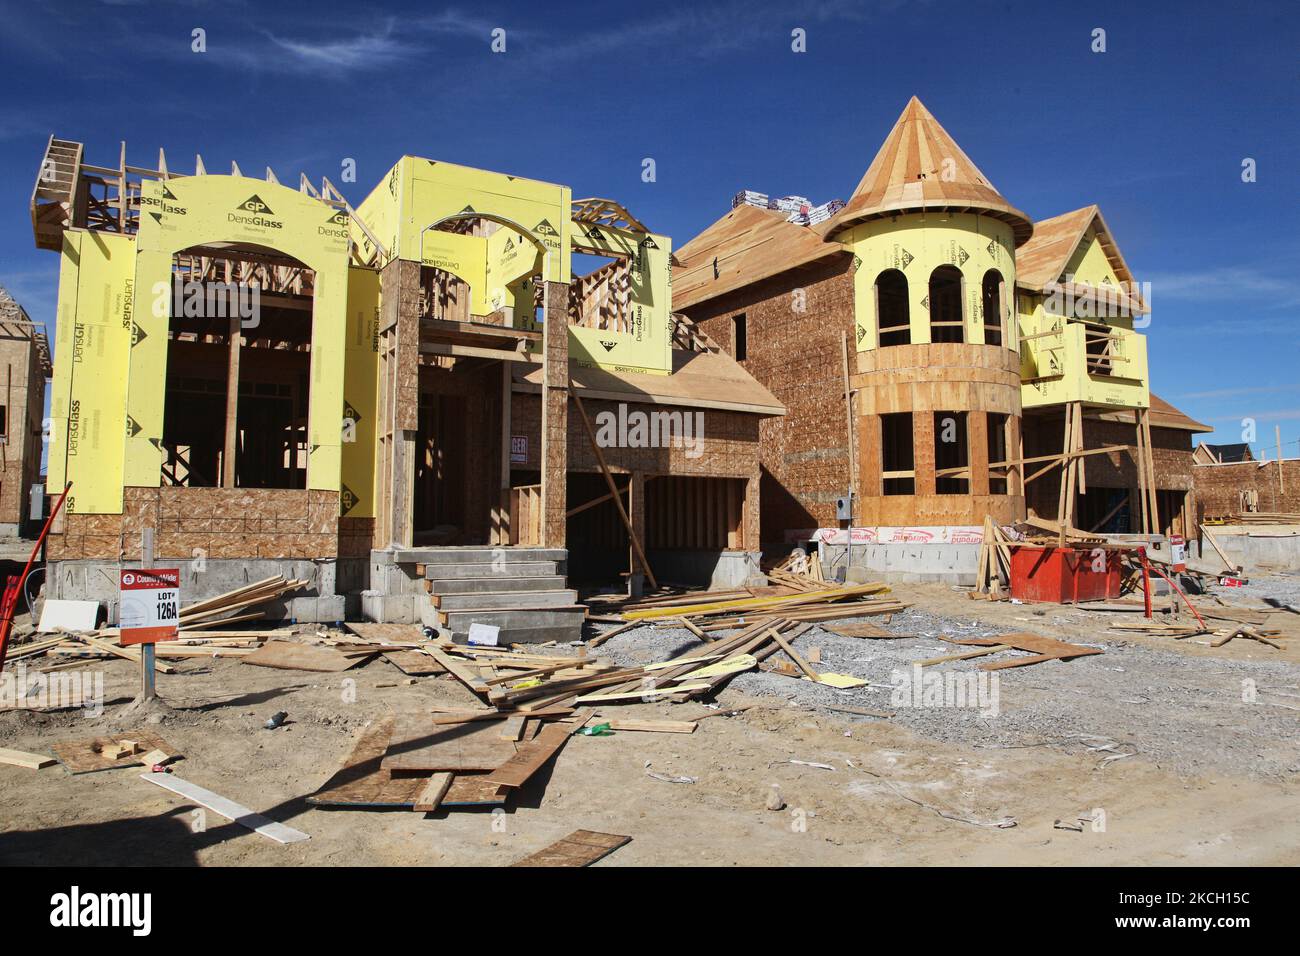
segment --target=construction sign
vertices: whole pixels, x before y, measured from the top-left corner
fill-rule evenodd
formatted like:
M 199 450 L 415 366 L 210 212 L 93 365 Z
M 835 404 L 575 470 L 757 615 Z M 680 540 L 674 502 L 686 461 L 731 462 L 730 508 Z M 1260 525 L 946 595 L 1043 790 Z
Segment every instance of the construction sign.
M 163 458 L 163 421 L 173 256 L 190 248 L 218 243 L 259 246 L 287 255 L 314 271 L 308 440 L 307 488 L 339 491 L 342 425 L 338 397 L 343 392 L 349 245 L 348 215 L 307 195 L 272 182 L 236 176 L 200 175 L 166 180 L 145 180 L 141 186 L 141 207 L 135 280 L 141 304 L 134 311 L 128 394 L 125 485 L 157 486 Z
M 121 569 L 120 574 L 120 594 L 119 617 L 121 646 L 177 640 L 179 617 L 179 569 Z

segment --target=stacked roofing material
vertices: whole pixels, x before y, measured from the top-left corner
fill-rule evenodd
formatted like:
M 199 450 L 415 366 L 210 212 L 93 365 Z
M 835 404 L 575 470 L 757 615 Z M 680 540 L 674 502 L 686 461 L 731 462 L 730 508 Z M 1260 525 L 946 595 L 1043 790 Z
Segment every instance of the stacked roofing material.
M 787 213 L 787 221 L 805 226 L 814 225 L 827 220 L 845 206 L 844 201 L 836 199 L 814 207 L 808 198 L 795 195 L 773 198 L 766 194 L 751 190 L 742 190 L 733 197 L 732 209 L 742 205 L 748 205 Z

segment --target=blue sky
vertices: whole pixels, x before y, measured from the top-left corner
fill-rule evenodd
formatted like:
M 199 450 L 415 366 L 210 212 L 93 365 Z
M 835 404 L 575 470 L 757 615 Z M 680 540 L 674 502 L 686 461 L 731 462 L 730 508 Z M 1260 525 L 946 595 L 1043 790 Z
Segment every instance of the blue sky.
M 1217 430 L 1211 441 L 1239 442 L 1242 418 L 1253 417 L 1271 458 L 1274 425 L 1281 425 L 1287 456 L 1300 455 L 1300 236 L 1296 232 L 1300 162 L 1300 7 L 1293 2 L 1217 3 L 867 2 L 670 4 L 405 4 L 83 0 L 54 4 L 0 0 L 0 223 L 0 279 L 39 322 L 54 320 L 58 256 L 33 247 L 27 203 L 48 134 L 85 142 L 89 162 L 113 165 L 123 138 L 132 164 L 153 166 L 161 145 L 173 170 L 191 172 L 196 151 L 214 173 L 234 159 L 248 176 L 272 166 L 282 181 L 330 176 L 356 204 L 404 152 L 571 185 L 575 196 L 613 196 L 679 246 L 726 211 L 736 189 L 846 199 L 910 96 L 916 93 L 1009 200 L 1037 220 L 1096 201 L 1139 280 L 1152 282 L 1151 375 L 1156 392 Z M 341 163 L 356 160 L 357 183 L 340 183 Z M 806 30 L 807 53 L 790 50 L 794 28 Z M 641 182 L 642 160 L 655 159 L 657 182 Z M 494 28 L 506 30 L 506 52 L 489 49 Z M 1257 182 L 1242 183 L 1242 160 L 1257 163 Z M 206 53 L 191 51 L 194 28 L 206 31 Z M 1106 30 L 1106 53 L 1091 51 L 1095 28 Z

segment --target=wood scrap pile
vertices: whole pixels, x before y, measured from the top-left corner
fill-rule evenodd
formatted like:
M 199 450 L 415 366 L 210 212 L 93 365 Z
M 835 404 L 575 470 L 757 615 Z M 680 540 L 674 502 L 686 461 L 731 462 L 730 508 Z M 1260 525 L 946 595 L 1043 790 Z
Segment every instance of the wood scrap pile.
M 1300 513 L 1248 512 L 1244 512 L 1206 521 L 1207 523 L 1233 525 L 1287 525 L 1300 524 Z
M 786 653 L 804 678 L 840 686 L 839 675 L 819 674 L 792 648 L 792 641 L 812 625 L 771 615 L 733 634 L 666 661 L 625 667 L 581 653 L 557 656 L 504 648 L 463 645 L 444 640 L 428 640 L 414 649 L 432 658 L 470 693 L 464 708 L 390 714 L 369 726 L 342 767 L 308 802 L 320 806 L 399 806 L 417 810 L 502 804 L 559 753 L 569 739 L 594 722 L 601 731 L 690 733 L 696 722 L 598 718 L 594 709 L 625 703 L 679 701 L 711 695 L 737 673 L 759 667 L 772 655 Z
M 1004 587 L 1009 592 L 1011 569 L 1011 555 L 1010 546 L 1016 544 L 989 515 L 984 518 L 983 533 L 976 576 L 976 588 L 974 594 L 987 594 L 991 600 L 999 600 L 1003 598 Z
M 264 611 L 248 610 L 306 588 L 309 582 L 303 580 L 288 580 L 279 574 L 191 605 L 181 609 L 179 625 L 181 630 L 192 630 L 245 621 L 263 619 Z M 241 614 L 233 614 L 240 611 L 246 612 Z
M 1122 619 L 1111 622 L 1109 626 L 1113 630 L 1133 632 L 1183 639 L 1204 636 L 1209 637 L 1208 646 L 1219 647 L 1238 637 L 1251 639 L 1278 649 L 1283 648 L 1274 641 L 1284 638 L 1280 629 L 1268 626 L 1272 623 L 1271 615 L 1280 613 L 1280 609 L 1270 608 L 1257 609 L 1221 607 L 1202 608 L 1199 612 L 1201 621 L 1187 620 L 1178 615 L 1173 607 L 1156 609 L 1154 618 Z M 1095 606 L 1089 609 L 1106 612 L 1142 612 L 1143 604 L 1136 602 L 1120 602 Z M 1210 625 L 1210 621 L 1227 623 Z
M 888 586 L 878 581 L 856 585 L 823 585 L 801 590 L 787 588 L 781 593 L 770 593 L 758 596 L 731 597 L 710 593 L 649 601 L 625 607 L 621 616 L 625 622 L 666 622 L 673 626 L 685 626 L 701 637 L 712 631 L 732 629 L 768 618 L 802 621 L 815 621 L 897 613 L 910 605 L 880 596 L 890 593 Z

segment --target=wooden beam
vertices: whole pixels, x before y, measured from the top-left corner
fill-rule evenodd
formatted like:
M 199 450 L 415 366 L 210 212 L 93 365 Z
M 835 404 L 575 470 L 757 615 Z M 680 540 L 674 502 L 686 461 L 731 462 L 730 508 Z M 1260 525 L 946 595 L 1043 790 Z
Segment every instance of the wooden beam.
M 593 427 L 580 397 L 574 393 L 573 398 L 578 409 L 594 453 L 620 517 L 626 529 L 635 554 L 652 586 L 657 589 L 659 585 L 652 571 L 644 550 L 622 501 L 622 497 L 598 443 Z
M 231 316 L 229 327 L 227 382 L 224 446 L 221 485 L 226 488 L 233 488 L 236 484 L 236 461 L 238 442 L 238 416 L 240 349 L 241 338 L 240 329 L 240 319 L 237 314 Z

